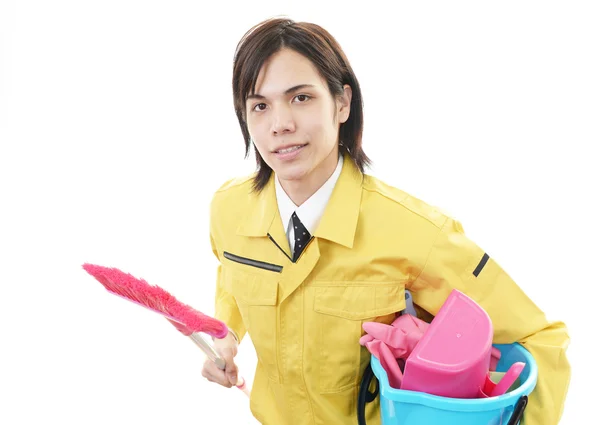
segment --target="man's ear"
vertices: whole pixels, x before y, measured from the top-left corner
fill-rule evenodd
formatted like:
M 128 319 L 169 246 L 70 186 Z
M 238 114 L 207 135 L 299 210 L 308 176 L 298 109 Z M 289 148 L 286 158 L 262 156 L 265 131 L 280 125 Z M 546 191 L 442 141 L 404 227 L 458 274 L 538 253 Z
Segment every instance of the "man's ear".
M 338 114 L 339 122 L 344 123 L 348 120 L 350 113 L 350 108 L 352 96 L 352 88 L 347 84 L 343 86 L 344 92 L 341 96 L 338 97 L 337 105 L 338 111 L 337 109 Z

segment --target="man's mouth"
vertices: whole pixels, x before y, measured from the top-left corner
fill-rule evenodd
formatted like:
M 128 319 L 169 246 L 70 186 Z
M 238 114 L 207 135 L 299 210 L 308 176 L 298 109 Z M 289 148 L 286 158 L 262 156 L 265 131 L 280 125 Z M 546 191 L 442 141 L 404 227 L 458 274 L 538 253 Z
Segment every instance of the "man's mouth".
M 276 149 L 275 153 L 282 154 L 289 153 L 299 149 L 307 145 L 296 145 L 294 146 L 283 149 L 277 150 Z

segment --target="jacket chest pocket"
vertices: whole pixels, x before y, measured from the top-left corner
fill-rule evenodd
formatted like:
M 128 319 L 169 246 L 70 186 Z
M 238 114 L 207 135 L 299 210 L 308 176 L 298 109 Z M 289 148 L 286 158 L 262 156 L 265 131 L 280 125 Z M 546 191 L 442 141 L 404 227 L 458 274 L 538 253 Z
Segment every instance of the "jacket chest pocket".
M 226 269 L 225 283 L 230 293 L 234 296 L 245 326 L 255 348 L 258 360 L 262 363 L 270 379 L 279 382 L 279 369 L 277 365 L 277 336 L 278 310 L 277 306 L 278 292 L 278 281 L 279 275 L 267 275 L 251 273 L 231 267 Z
M 370 354 L 358 342 L 363 333 L 362 324 L 369 321 L 376 321 L 390 324 L 395 318 L 397 313 L 405 308 L 404 289 L 406 283 L 402 282 L 316 282 L 313 309 L 315 313 L 314 318 L 317 331 L 317 343 L 319 370 L 319 389 L 321 393 L 331 393 L 344 391 L 358 384 Z

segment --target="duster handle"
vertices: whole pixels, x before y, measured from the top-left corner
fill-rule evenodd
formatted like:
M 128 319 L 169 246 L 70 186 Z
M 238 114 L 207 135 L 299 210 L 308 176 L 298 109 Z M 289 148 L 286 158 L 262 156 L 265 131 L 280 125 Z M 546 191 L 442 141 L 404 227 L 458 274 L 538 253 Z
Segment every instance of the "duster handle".
M 223 358 L 217 353 L 212 345 L 204 339 L 204 337 L 198 332 L 189 335 L 193 342 L 206 354 L 208 358 L 216 364 L 219 369 L 225 370 L 225 362 Z M 248 387 L 244 378 L 238 375 L 238 382 L 236 386 L 239 389 L 243 392 L 250 398 L 250 388 Z

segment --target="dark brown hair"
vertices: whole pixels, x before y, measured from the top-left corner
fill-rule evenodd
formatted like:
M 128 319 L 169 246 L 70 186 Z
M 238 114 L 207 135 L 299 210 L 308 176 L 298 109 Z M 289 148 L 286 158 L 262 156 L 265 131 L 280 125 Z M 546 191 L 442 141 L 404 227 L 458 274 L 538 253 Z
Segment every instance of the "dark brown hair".
M 347 150 L 362 173 L 370 161 L 362 149 L 363 117 L 363 107 L 360 86 L 346 56 L 338 43 L 326 30 L 315 24 L 302 22 L 297 22 L 283 18 L 272 18 L 255 25 L 241 39 L 237 46 L 234 59 L 232 86 L 235 110 L 245 142 L 245 158 L 250 153 L 251 139 L 245 117 L 246 102 L 248 95 L 254 94 L 257 78 L 264 62 L 277 52 L 284 48 L 289 48 L 304 56 L 311 61 L 328 84 L 329 91 L 334 98 L 343 94 L 343 85 L 348 84 L 352 91 L 349 119 L 340 125 L 339 136 L 339 144 Z M 254 178 L 253 189 L 258 192 L 263 189 L 271 175 L 272 171 L 255 148 L 257 172 Z

